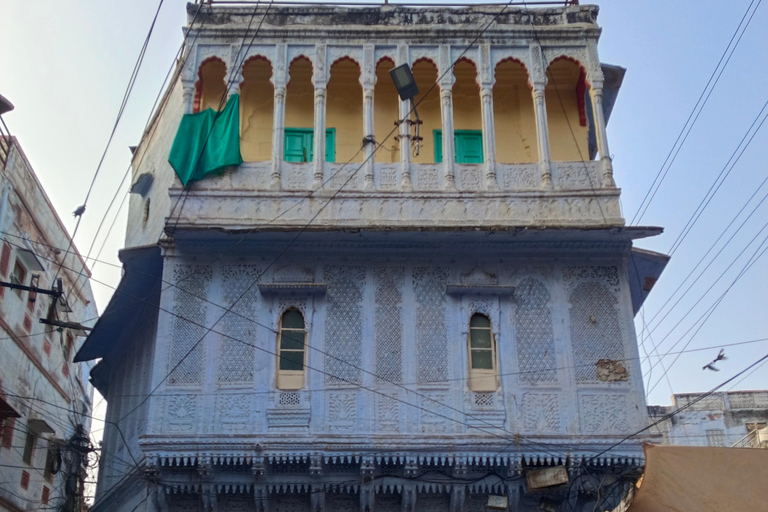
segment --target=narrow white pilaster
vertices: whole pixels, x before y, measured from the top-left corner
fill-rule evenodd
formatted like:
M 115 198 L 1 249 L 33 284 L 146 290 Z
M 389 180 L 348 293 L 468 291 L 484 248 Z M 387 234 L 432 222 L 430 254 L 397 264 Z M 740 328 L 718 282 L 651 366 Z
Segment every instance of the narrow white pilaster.
M 602 170 L 602 188 L 612 188 L 616 186 L 613 177 L 612 163 L 608 146 L 605 119 L 603 105 L 603 83 L 598 81 L 594 81 L 590 90 L 598 149 Z
M 444 188 L 447 190 L 456 190 L 455 177 L 455 168 L 454 125 L 452 101 L 452 87 L 455 80 L 452 70 L 452 64 L 450 53 L 450 46 L 441 44 L 439 56 L 440 66 L 439 66 L 442 79 L 439 84 L 440 88 L 442 128 L 443 157 L 444 175 Z
M 411 126 L 409 113 L 411 108 L 410 102 L 404 101 L 399 101 L 399 118 L 401 122 L 399 126 L 399 141 L 402 178 L 402 182 L 401 186 L 404 191 L 410 191 L 413 189 L 411 171 Z M 407 45 L 400 45 L 398 48 L 398 66 L 409 62 L 409 49 Z
M 374 173 L 374 153 L 376 146 L 374 135 L 374 95 L 373 84 L 365 84 L 363 92 L 363 128 L 364 136 L 363 145 L 365 162 L 364 167 L 365 177 L 364 190 L 375 190 Z
M 273 121 L 272 164 L 272 169 L 269 188 L 272 190 L 280 190 L 282 186 L 281 172 L 284 155 L 285 129 L 285 107 L 287 90 L 286 85 L 287 81 L 286 62 L 286 45 L 283 43 L 276 46 L 273 81 L 274 88 Z
M 482 133 L 484 157 L 484 164 L 486 175 L 486 188 L 490 190 L 498 189 L 496 170 L 495 143 L 495 131 L 493 105 L 493 99 L 492 84 L 483 84 L 480 91 L 482 120 L 483 126 Z
M 285 111 L 286 88 L 284 84 L 275 85 L 274 94 L 273 127 L 272 158 L 272 171 L 271 176 L 270 189 L 274 190 L 278 190 L 282 188 L 281 175 L 281 165 L 283 158 L 284 149 Z
M 325 158 L 326 158 L 325 151 L 326 144 L 325 137 L 326 124 L 325 120 L 326 108 L 326 100 L 327 90 L 324 83 L 320 88 L 317 84 L 315 85 L 314 100 L 315 111 L 314 118 L 314 156 L 313 160 L 314 164 L 313 189 L 317 189 L 321 187 L 323 182 Z
M 183 81 L 182 84 L 183 92 L 182 90 L 183 98 L 183 113 L 186 114 L 192 113 L 194 104 L 194 95 L 195 91 L 194 82 Z
M 547 189 L 552 189 L 551 161 L 548 128 L 547 113 L 545 99 L 545 83 L 534 83 L 533 93 L 535 114 L 536 118 L 539 155 L 539 162 L 541 173 L 541 187 Z
M 445 181 L 444 188 L 450 190 L 456 190 L 455 179 L 455 168 L 454 164 L 455 158 L 454 135 L 454 130 L 452 100 L 452 89 L 441 87 L 440 93 L 441 101 L 442 129 L 443 159 L 444 173 Z

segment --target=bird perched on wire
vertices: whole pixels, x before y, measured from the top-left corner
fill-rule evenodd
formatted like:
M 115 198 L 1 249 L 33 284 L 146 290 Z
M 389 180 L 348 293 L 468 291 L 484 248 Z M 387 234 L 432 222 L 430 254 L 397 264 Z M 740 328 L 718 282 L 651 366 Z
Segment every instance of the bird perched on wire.
M 79 217 L 84 213 L 86 209 L 86 205 L 82 205 L 78 207 L 77 208 L 73 213 L 74 218 L 75 217 Z
M 724 353 L 724 349 L 720 349 L 720 351 L 716 358 L 711 362 L 706 365 L 702 368 L 704 370 L 708 369 L 714 371 L 720 371 L 718 368 L 713 365 L 719 361 L 722 361 L 727 359 L 727 358 Z

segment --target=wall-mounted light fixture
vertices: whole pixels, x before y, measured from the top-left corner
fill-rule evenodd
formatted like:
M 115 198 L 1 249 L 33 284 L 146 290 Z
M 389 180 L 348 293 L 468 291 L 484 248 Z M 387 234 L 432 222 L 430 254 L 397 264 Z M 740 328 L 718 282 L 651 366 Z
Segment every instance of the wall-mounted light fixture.
M 422 137 L 420 137 L 420 129 L 421 121 L 413 98 L 419 93 L 418 87 L 408 64 L 404 64 L 390 70 L 390 74 L 401 100 L 411 102 L 416 119 L 414 123 L 416 127 L 415 131 L 415 135 L 412 140 L 414 147 L 414 155 L 418 156 L 420 144 Z M 411 123 L 410 119 L 397 121 L 397 125 L 401 122 L 406 122 Z

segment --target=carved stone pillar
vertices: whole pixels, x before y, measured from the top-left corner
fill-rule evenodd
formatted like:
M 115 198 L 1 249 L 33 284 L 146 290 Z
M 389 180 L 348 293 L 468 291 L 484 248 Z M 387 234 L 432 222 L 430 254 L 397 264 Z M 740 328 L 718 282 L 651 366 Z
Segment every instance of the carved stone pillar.
M 363 58 L 361 76 L 361 84 L 363 91 L 363 129 L 364 137 L 362 142 L 364 151 L 364 190 L 375 190 L 374 171 L 374 157 L 376 146 L 375 138 L 374 115 L 374 87 L 376 82 L 375 65 L 375 49 L 374 45 L 368 44 L 363 46 Z
M 313 160 L 314 164 L 313 189 L 321 188 L 323 183 L 326 143 L 325 138 L 326 124 L 325 120 L 326 108 L 326 100 L 327 90 L 324 83 L 321 86 L 315 85 L 314 100 L 315 111 L 314 118 L 314 156 Z
M 256 512 L 269 512 L 269 500 L 267 486 L 265 485 L 255 485 L 254 488 L 254 500 Z
M 451 489 L 450 503 L 449 508 L 450 512 L 463 512 L 466 498 L 466 485 L 460 485 L 454 484 Z
M 549 139 L 547 116 L 547 112 L 545 100 L 545 83 L 536 82 L 533 89 L 534 106 L 537 128 L 537 133 L 539 156 L 539 162 L 541 173 L 541 187 L 547 189 L 552 189 L 551 161 Z
M 441 86 L 440 92 L 441 102 L 442 128 L 443 162 L 444 168 L 445 184 L 444 188 L 448 190 L 455 190 L 455 168 L 454 164 L 455 158 L 454 135 L 454 130 L 452 100 L 452 88 Z
M 452 68 L 453 62 L 451 58 L 450 46 L 446 45 L 441 45 L 439 49 L 439 72 L 441 77 L 439 85 L 440 86 L 442 131 L 443 155 L 444 177 L 445 178 L 444 187 L 447 190 L 456 190 L 455 177 L 455 158 L 454 135 L 454 125 L 452 99 L 452 89 L 455 79 Z
M 401 508 L 401 512 L 416 512 L 417 491 L 415 483 L 407 483 L 403 485 L 402 493 Z
M 240 94 L 240 85 L 242 81 L 242 77 L 239 78 L 241 79 L 237 79 L 228 85 L 227 92 L 227 100 L 236 94 Z
M 497 180 L 496 169 L 495 146 L 495 131 L 493 107 L 493 99 L 492 84 L 482 84 L 480 93 L 481 97 L 482 127 L 482 133 L 484 157 L 486 177 L 486 188 L 490 190 L 495 190 L 499 188 Z
M 374 190 L 375 186 L 374 179 L 374 153 L 376 146 L 374 135 L 374 96 L 373 83 L 364 85 L 363 96 L 363 113 L 364 137 L 363 141 L 365 162 L 364 167 L 365 177 L 364 190 Z
M 608 146 L 606 131 L 606 126 L 603 105 L 603 81 L 593 81 L 590 92 L 592 103 L 598 149 L 602 170 L 602 188 L 612 188 L 616 186 L 613 177 L 612 163 Z
M 218 512 L 217 499 L 217 494 L 215 489 L 213 485 L 209 484 L 202 485 L 201 499 L 203 507 L 202 507 L 204 512 Z
M 194 97 L 195 91 L 194 82 L 190 81 L 182 81 L 183 107 L 183 113 L 186 114 L 192 113 L 194 104 Z
M 278 190 L 282 187 L 281 178 L 281 164 L 283 159 L 285 130 L 285 108 L 286 88 L 284 84 L 279 84 L 275 86 L 274 93 L 273 130 L 272 153 L 272 168 L 270 189 L 274 190 Z
M 372 480 L 360 486 L 360 490 L 359 494 L 360 500 L 360 512 L 374 512 L 375 492 L 374 486 Z
M 400 158 L 402 169 L 402 181 L 401 186 L 404 191 L 410 191 L 414 188 L 412 187 L 411 166 L 411 129 L 410 116 L 411 104 L 407 101 L 399 101 L 399 117 L 400 121 L 398 138 L 399 137 Z M 401 44 L 398 48 L 398 66 L 409 62 L 408 55 L 409 51 L 408 46 Z
M 325 493 L 322 485 L 318 485 L 316 489 L 315 486 L 312 486 L 311 499 L 311 512 L 323 512 L 325 505 Z

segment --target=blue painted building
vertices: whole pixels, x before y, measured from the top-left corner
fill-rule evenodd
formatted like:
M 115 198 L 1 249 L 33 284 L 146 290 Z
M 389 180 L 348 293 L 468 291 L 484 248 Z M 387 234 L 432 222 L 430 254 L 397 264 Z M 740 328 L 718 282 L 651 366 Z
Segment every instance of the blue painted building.
M 187 47 L 157 115 L 136 151 L 123 280 L 77 359 L 101 359 L 91 375 L 109 403 L 95 510 L 422 511 L 529 510 L 607 510 L 615 507 L 643 463 L 642 437 L 616 444 L 648 424 L 633 318 L 666 263 L 666 256 L 632 248 L 635 240 L 661 233 L 661 228 L 624 226 L 605 128 L 625 70 L 599 63 L 596 6 L 560 5 L 532 10 L 499 6 L 450 8 L 214 5 L 188 5 Z M 392 87 L 388 70 L 408 63 L 418 84 L 417 115 Z M 238 114 L 217 138 L 200 131 L 201 145 L 175 136 L 205 118 L 226 119 Z M 241 165 L 196 167 L 230 142 L 241 147 Z M 172 145 L 182 156 L 201 179 L 183 185 L 168 160 Z

